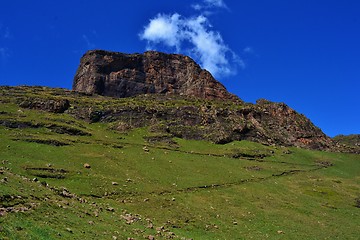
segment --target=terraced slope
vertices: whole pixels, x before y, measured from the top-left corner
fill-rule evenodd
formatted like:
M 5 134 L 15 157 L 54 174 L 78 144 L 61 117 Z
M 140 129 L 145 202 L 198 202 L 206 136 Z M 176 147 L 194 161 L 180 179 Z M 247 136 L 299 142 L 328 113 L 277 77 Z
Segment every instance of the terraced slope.
M 82 114 L 61 113 L 61 99 L 68 98 L 72 104 L 68 112 L 73 111 L 88 103 L 109 105 L 112 100 L 105 101 L 95 96 L 75 96 L 62 90 L 25 88 L 14 91 L 10 88 L 1 95 L 0 110 L 0 239 L 252 239 L 326 239 L 356 239 L 360 230 L 360 156 L 356 154 L 322 152 L 274 145 L 265 145 L 244 140 L 220 145 L 205 141 L 182 139 L 147 126 L 119 130 L 113 122 L 99 121 L 88 121 L 92 117 L 81 118 Z M 26 105 L 25 101 L 52 98 L 53 103 Z M 137 99 L 128 99 L 126 104 L 140 104 Z

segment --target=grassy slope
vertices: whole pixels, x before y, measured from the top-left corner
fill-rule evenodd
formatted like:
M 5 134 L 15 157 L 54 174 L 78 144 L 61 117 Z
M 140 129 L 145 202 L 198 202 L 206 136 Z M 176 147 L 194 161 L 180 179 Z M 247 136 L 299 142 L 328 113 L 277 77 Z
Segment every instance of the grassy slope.
M 360 208 L 355 207 L 355 200 L 360 194 L 360 155 L 320 152 L 293 148 L 271 147 L 245 141 L 219 145 L 201 141 L 174 139 L 178 144 L 177 148 L 161 144 L 150 144 L 143 138 L 153 134 L 144 129 L 138 129 L 127 134 L 119 134 L 109 130 L 106 124 L 90 124 L 75 119 L 68 115 L 21 109 L 11 102 L 0 104 L 0 120 L 8 119 L 40 123 L 45 127 L 35 128 L 8 128 L 0 126 L 0 165 L 1 169 L 0 200 L 0 239 L 112 239 L 114 235 L 118 240 L 132 237 L 138 240 L 153 234 L 159 240 L 170 236 L 181 239 L 265 239 L 357 239 L 360 231 Z M 46 127 L 49 123 L 81 129 L 92 136 L 75 136 L 57 133 Z M 50 140 L 70 144 L 65 146 L 56 146 L 34 142 L 34 140 Z M 255 158 L 232 158 L 231 155 L 242 153 Z M 90 170 L 83 167 L 85 163 L 91 164 Z M 261 154 L 267 154 L 264 159 L 257 158 Z M 323 167 L 328 163 L 333 163 L 330 167 Z M 39 182 L 31 181 L 36 176 Z M 128 224 L 123 216 L 128 216 Z

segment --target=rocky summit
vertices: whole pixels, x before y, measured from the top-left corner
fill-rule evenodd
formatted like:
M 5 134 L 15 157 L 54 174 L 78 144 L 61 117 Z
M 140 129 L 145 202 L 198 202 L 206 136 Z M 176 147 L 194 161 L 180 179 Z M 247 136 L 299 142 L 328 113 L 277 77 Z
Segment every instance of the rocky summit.
M 203 69 L 193 60 L 187 56 L 176 54 L 169 54 L 153 51 L 149 51 L 142 54 L 129 54 L 99 50 L 88 51 L 81 59 L 80 64 L 74 79 L 73 86 L 73 90 L 88 93 L 93 93 L 105 96 L 118 97 L 123 98 L 143 94 L 155 93 L 166 94 L 174 94 L 188 96 L 205 99 L 221 99 L 239 101 L 240 99 L 234 95 L 229 93 L 221 83 L 214 79 L 212 75 L 207 71 Z
M 146 103 L 135 108 L 131 106 L 112 107 L 100 109 L 95 106 L 89 106 L 83 109 L 78 108 L 73 114 L 90 121 L 117 122 L 113 124 L 114 128 L 123 130 L 141 127 L 151 127 L 181 138 L 209 140 L 218 143 L 225 143 L 237 140 L 248 140 L 268 144 L 276 144 L 288 146 L 295 146 L 314 149 L 329 149 L 333 147 L 333 141 L 303 115 L 298 113 L 283 103 L 275 103 L 265 100 L 260 100 L 255 104 L 247 104 L 231 93 L 207 71 L 203 69 L 188 56 L 150 51 L 140 54 L 129 54 L 99 50 L 92 50 L 84 54 L 80 61 L 80 65 L 74 78 L 73 91 L 119 98 L 131 97 L 145 94 Z M 181 104 L 168 98 L 171 97 L 183 97 L 188 104 Z M 164 106 L 162 102 L 174 103 Z M 227 104 L 216 104 L 216 100 Z M 207 102 L 198 103 L 199 100 Z

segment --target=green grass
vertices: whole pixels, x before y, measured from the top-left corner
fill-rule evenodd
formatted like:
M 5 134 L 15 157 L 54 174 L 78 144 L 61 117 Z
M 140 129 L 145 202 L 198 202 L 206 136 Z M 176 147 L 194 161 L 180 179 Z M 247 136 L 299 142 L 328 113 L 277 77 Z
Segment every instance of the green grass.
M 288 147 L 267 146 L 247 141 L 234 142 L 222 145 L 218 145 L 208 142 L 172 138 L 176 145 L 163 143 L 148 143 L 147 137 L 157 135 L 146 128 L 141 128 L 122 134 L 109 130 L 109 125 L 104 123 L 88 123 L 66 114 L 56 114 L 40 111 L 21 109 L 15 104 L 12 96 L 3 92 L 3 100 L 0 104 L 0 120 L 28 122 L 38 124 L 37 128 L 11 128 L 0 125 L 0 227 L 0 239 L 110 239 L 145 238 L 152 235 L 159 239 L 171 237 L 181 239 L 359 239 L 360 225 L 360 208 L 355 207 L 355 199 L 360 197 L 360 156 L 355 154 L 321 152 Z M 78 129 L 92 135 L 76 135 L 56 132 L 49 125 Z M 35 96 L 44 91 L 43 97 L 51 97 L 57 90 L 40 90 L 30 93 Z M 69 144 L 64 146 L 51 146 L 51 140 Z M 130 214 L 136 221 L 126 223 L 126 214 Z M 30 89 L 17 89 L 19 96 Z M 83 96 L 76 101 L 92 101 Z M 132 104 L 132 100 L 120 100 L 124 104 Z M 90 164 L 91 168 L 84 168 L 85 163 Z M 153 228 L 148 228 L 151 221 Z

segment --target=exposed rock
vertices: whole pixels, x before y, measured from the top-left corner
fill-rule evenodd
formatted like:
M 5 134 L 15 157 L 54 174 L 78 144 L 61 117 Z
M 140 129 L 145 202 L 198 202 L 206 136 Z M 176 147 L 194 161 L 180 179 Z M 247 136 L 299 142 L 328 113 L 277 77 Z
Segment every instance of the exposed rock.
M 360 154 L 360 134 L 353 134 L 349 135 L 338 135 L 333 138 L 333 140 L 335 141 L 336 147 L 341 151 L 345 151 Z
M 82 166 L 85 166 L 83 167 L 88 169 L 91 168 L 91 165 L 87 163 L 86 163 Z
M 25 108 L 33 109 L 42 110 L 55 113 L 62 113 L 66 111 L 70 106 L 70 102 L 66 99 L 43 99 L 37 98 L 39 99 L 29 99 L 22 101 L 19 105 L 20 107 Z
M 87 52 L 81 59 L 80 65 L 74 78 L 73 87 L 75 91 L 114 97 L 128 97 L 143 94 L 157 93 L 166 94 L 175 94 L 207 99 L 222 99 L 227 100 L 240 101 L 238 97 L 229 93 L 221 83 L 215 80 L 209 72 L 203 69 L 189 57 L 177 54 L 168 54 L 152 51 L 145 52 L 144 54 L 128 54 L 98 50 L 93 50 Z
M 284 103 L 276 103 L 261 99 L 256 104 L 234 103 L 217 103 L 216 101 L 196 100 L 184 97 L 168 97 L 161 95 L 153 95 L 149 96 L 140 96 L 134 99 L 131 105 L 122 105 L 116 108 L 103 109 L 103 114 L 99 121 L 104 122 L 111 122 L 110 128 L 116 130 L 117 123 L 127 123 L 128 129 L 143 127 L 148 127 L 159 136 L 163 135 L 168 138 L 177 137 L 186 139 L 203 140 L 208 140 L 220 144 L 225 144 L 237 140 L 246 140 L 253 141 L 268 145 L 273 145 L 294 146 L 312 149 L 317 149 L 324 150 L 329 149 L 334 145 L 332 140 L 327 136 L 307 118 L 303 115 L 298 113 Z M 81 116 L 81 109 L 77 108 L 78 117 L 86 119 L 89 114 L 85 111 Z M 144 151 L 149 151 L 149 148 L 144 147 Z M 83 109 L 88 109 L 87 105 Z

